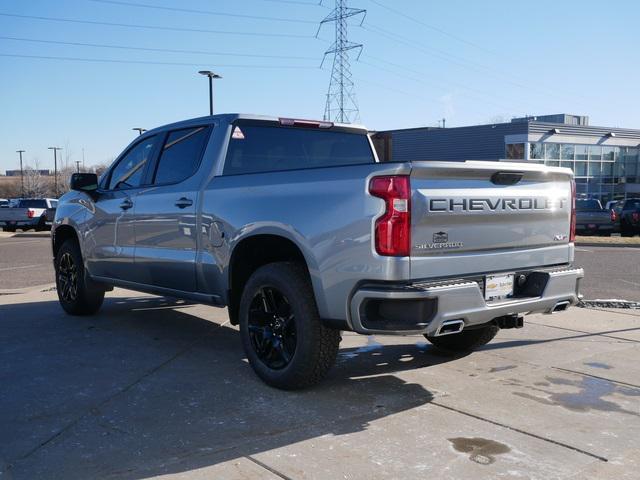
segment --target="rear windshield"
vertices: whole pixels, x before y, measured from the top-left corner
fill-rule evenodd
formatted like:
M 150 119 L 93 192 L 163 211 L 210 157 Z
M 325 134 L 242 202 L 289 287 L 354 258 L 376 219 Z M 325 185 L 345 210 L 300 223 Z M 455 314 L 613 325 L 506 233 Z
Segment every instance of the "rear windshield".
M 630 209 L 640 209 L 640 200 L 635 200 L 631 201 L 627 201 L 625 208 Z
M 25 200 L 20 200 L 18 206 L 20 208 L 41 208 L 46 209 L 47 207 L 46 200 L 42 199 L 23 199 Z
M 602 206 L 599 200 L 576 200 L 576 209 L 579 211 L 598 211 L 603 210 Z
M 374 157 L 366 134 L 350 133 L 338 131 L 302 128 L 292 128 L 273 126 L 246 125 L 240 124 L 233 127 L 223 173 L 227 175 L 325 167 L 374 163 Z

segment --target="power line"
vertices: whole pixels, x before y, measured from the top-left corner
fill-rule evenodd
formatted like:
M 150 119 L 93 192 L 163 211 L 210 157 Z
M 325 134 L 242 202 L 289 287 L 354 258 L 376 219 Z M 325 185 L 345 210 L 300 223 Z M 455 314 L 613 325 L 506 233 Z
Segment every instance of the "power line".
M 315 24 L 316 22 L 310 20 L 294 19 L 279 17 L 274 17 L 228 13 L 218 12 L 207 10 L 190 9 L 186 8 L 170 7 L 156 5 L 118 0 L 88 0 L 90 1 L 100 3 L 134 7 L 170 11 L 178 12 L 230 17 L 248 19 L 274 21 L 296 23 Z
M 306 35 L 265 32 L 244 32 L 215 30 L 165 26 L 133 24 L 74 19 L 55 17 L 36 16 L 4 13 L 0 13 L 0 16 L 18 18 L 69 23 L 96 25 L 156 30 L 199 33 L 205 33 L 231 35 L 248 36 L 292 38 L 303 38 L 310 39 L 314 37 Z
M 424 48 L 416 42 L 406 37 L 388 31 L 374 26 L 370 25 L 362 25 L 362 28 L 383 36 L 400 44 L 408 46 L 429 55 L 433 55 L 444 60 L 462 67 L 477 71 L 481 70 L 485 73 L 501 81 L 523 89 L 529 92 L 536 91 L 540 94 L 553 96 L 564 99 L 564 97 L 557 94 L 557 92 L 546 92 L 535 87 L 526 85 L 509 79 L 504 75 L 499 75 L 499 72 L 495 72 L 493 68 L 465 60 L 457 61 L 455 56 L 446 54 L 435 54 Z
M 444 51 L 431 48 L 425 49 L 424 44 L 420 44 L 409 38 L 368 23 L 367 25 L 359 25 L 364 29 L 383 36 L 399 43 L 406 45 L 430 55 L 433 55 L 451 63 L 456 64 L 465 68 L 474 68 L 477 72 L 479 69 L 497 79 L 528 91 L 528 92 L 535 91 L 542 95 L 552 96 L 565 100 L 565 96 L 559 94 L 557 89 L 550 90 L 537 88 L 534 86 L 530 86 L 505 78 L 508 76 L 515 79 L 519 78 L 507 73 L 502 74 L 491 67 L 456 56 Z M 479 45 L 461 38 L 442 30 L 380 3 L 376 0 L 369 0 L 372 2 L 409 20 L 429 28 L 433 29 L 458 40 L 495 55 L 500 55 L 499 53 L 491 51 Z
M 403 74 L 394 70 L 379 65 L 375 65 L 361 59 L 357 61 L 360 63 L 379 70 L 385 71 L 399 77 L 408 79 L 415 82 L 424 85 L 426 82 L 438 86 L 441 90 L 446 90 L 449 85 L 439 84 L 430 80 L 428 80 L 423 77 L 419 78 Z M 460 95 L 500 109 L 507 110 L 513 108 L 513 105 L 509 106 L 504 105 L 483 99 L 465 92 L 459 92 Z M 452 84 L 465 90 L 474 91 L 461 84 Z M 391 63 L 380 59 L 379 61 L 386 63 Z M 476 93 L 483 94 L 482 92 L 476 90 Z M 367 55 L 367 58 L 372 58 L 371 56 Z M 402 68 L 396 64 L 391 64 L 396 66 Z
M 202 64 L 193 63 L 173 62 L 148 61 L 136 60 L 110 59 L 87 58 L 81 57 L 69 57 L 19 54 L 4 53 L 0 53 L 2 57 L 24 58 L 69 61 L 93 62 L 100 63 L 111 63 L 132 64 L 155 65 L 180 66 L 201 67 Z M 286 65 L 260 65 L 238 64 L 216 64 L 216 67 L 232 68 L 285 69 L 317 69 L 317 67 L 308 66 Z
M 325 6 L 320 3 L 316 2 L 307 2 L 296 0 L 264 0 L 262 1 L 267 1 L 279 3 L 290 4 L 309 6 L 317 6 L 321 7 L 326 8 Z
M 441 34 L 449 37 L 458 41 L 474 47 L 484 51 L 488 53 L 496 54 L 496 52 L 491 51 L 480 45 L 457 36 L 435 26 L 426 23 L 416 18 L 406 14 L 403 12 L 383 4 L 376 0 L 368 0 L 376 5 L 404 18 L 424 27 L 428 28 Z
M 197 50 L 171 49 L 161 48 L 140 47 L 124 45 L 103 44 L 79 42 L 70 42 L 40 39 L 5 36 L 0 36 L 0 40 L 8 40 L 59 45 L 82 46 L 100 48 L 155 52 L 172 53 L 181 53 L 205 55 L 218 56 L 231 56 L 257 58 L 286 59 L 293 60 L 317 60 L 314 57 L 275 55 L 255 54 L 249 54 L 226 52 L 220 52 Z

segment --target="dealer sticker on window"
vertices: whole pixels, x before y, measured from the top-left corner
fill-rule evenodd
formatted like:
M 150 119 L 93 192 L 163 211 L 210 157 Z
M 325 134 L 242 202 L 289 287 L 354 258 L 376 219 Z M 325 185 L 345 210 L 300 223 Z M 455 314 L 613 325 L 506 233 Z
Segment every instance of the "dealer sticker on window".
M 502 275 L 487 275 L 485 279 L 485 300 L 490 300 L 503 299 L 513 296 L 514 274 L 504 274 Z

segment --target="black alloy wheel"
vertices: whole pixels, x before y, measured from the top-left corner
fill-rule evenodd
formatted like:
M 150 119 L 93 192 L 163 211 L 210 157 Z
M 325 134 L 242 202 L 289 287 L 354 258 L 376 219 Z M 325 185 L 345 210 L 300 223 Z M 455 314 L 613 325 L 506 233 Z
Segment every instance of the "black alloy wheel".
M 79 245 L 76 239 L 66 239 L 55 254 L 55 270 L 56 288 L 60 304 L 65 311 L 72 315 L 91 315 L 98 311 L 104 300 L 105 286 L 93 281 L 85 270 Z
M 72 256 L 69 252 L 65 252 L 60 259 L 57 272 L 61 298 L 66 302 L 71 303 L 77 301 L 78 287 L 78 269 Z
M 291 361 L 295 353 L 297 341 L 295 317 L 291 306 L 286 296 L 274 286 L 264 286 L 258 290 L 251 301 L 248 319 L 248 331 L 252 346 L 259 360 L 272 370 L 279 370 L 285 368 Z

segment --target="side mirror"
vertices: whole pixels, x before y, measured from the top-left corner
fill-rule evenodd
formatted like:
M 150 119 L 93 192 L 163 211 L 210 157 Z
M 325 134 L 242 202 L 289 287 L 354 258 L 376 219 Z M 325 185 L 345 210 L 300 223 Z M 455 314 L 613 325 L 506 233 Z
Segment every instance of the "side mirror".
M 98 187 L 98 176 L 94 173 L 73 173 L 70 180 L 70 186 L 71 190 L 86 192 L 95 192 Z

